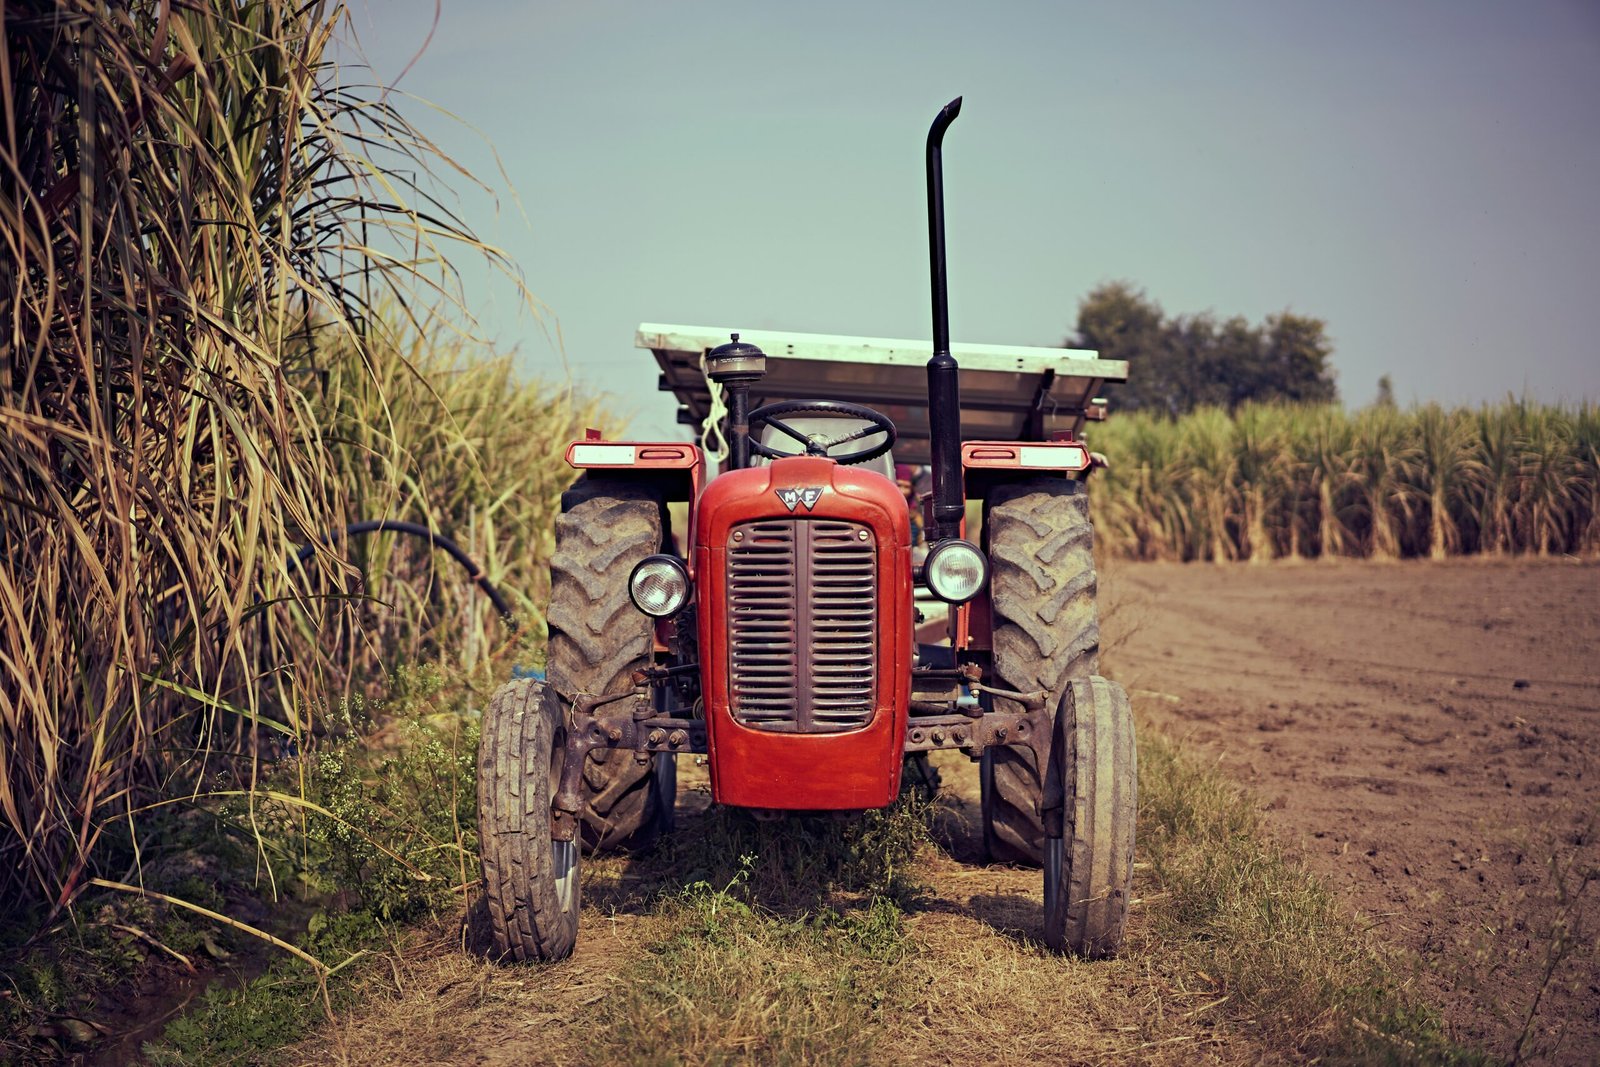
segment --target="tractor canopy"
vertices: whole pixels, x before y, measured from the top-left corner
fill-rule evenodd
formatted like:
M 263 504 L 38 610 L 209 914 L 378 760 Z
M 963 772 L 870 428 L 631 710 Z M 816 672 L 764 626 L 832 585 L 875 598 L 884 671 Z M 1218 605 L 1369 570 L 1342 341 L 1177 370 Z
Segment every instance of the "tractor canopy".
M 894 423 L 898 433 L 893 456 L 898 463 L 930 463 L 930 431 L 928 411 L 928 341 L 768 331 L 740 331 L 740 337 L 766 353 L 766 374 L 751 386 L 751 406 L 790 400 L 821 398 L 865 405 L 880 411 Z M 961 433 L 963 440 L 1000 441 L 1046 440 L 1065 431 L 1080 437 L 1085 420 L 1102 417 L 1104 407 L 1095 401 L 1102 384 L 1127 380 L 1127 362 L 1100 358 L 1094 350 L 954 343 L 950 352 L 960 363 Z M 677 396 L 679 423 L 699 426 L 710 412 L 710 393 L 701 369 L 702 356 L 729 340 L 730 328 L 641 323 L 635 345 L 651 351 L 662 371 L 658 387 Z

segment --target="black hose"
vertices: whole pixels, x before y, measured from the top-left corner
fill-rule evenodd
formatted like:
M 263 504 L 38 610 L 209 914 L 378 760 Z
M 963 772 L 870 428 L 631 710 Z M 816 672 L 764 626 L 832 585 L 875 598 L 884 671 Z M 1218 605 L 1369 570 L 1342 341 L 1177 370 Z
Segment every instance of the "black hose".
M 336 540 L 347 540 L 351 537 L 379 532 L 402 533 L 426 539 L 434 548 L 443 550 L 468 571 L 470 580 L 487 596 L 510 627 L 515 630 L 517 624 L 510 606 L 470 556 L 451 539 L 421 524 L 406 521 L 380 519 L 358 521 L 337 532 L 327 534 L 321 539 L 320 544 L 331 544 Z M 295 561 L 302 566 L 315 552 L 318 544 L 309 544 L 297 549 Z

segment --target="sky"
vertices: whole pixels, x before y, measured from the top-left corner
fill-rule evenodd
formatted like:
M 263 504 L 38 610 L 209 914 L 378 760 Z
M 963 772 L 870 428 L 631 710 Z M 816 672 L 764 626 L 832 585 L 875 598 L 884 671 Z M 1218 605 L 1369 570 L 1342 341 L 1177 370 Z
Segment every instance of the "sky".
M 681 437 L 649 353 L 632 346 L 641 321 L 904 338 L 931 337 L 922 143 L 937 108 L 959 94 L 965 105 L 944 146 L 952 340 L 975 343 L 1061 345 L 1073 330 L 1078 303 L 1097 283 L 1130 280 L 1169 312 L 1263 317 L 1286 308 L 1327 322 L 1342 399 L 1366 404 L 1386 373 L 1399 400 L 1472 404 L 1516 393 L 1549 402 L 1600 398 L 1600 1 L 1299 2 L 1284 0 L 1194 2 L 519 2 L 485 0 L 354 0 L 350 29 L 377 78 L 399 82 L 405 114 L 490 189 L 454 180 L 448 201 L 483 239 L 506 250 L 541 309 L 527 312 L 513 286 L 464 254 L 456 259 L 478 328 L 530 374 L 608 392 L 639 434 Z

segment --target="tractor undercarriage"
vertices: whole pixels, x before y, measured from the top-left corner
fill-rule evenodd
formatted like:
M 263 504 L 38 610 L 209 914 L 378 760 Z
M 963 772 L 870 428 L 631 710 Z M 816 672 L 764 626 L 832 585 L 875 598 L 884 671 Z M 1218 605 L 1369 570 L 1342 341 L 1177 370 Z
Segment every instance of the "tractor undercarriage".
M 626 752 L 644 760 L 655 754 L 709 755 L 706 720 L 698 714 L 700 700 L 668 704 L 684 696 L 698 697 L 693 688 L 679 684 L 698 675 L 699 664 L 677 664 L 634 672 L 635 691 L 601 696 L 578 696 L 567 716 L 564 770 L 552 804 L 551 831 L 556 840 L 573 840 L 584 801 L 582 770 L 588 754 L 599 749 Z M 983 684 L 981 667 L 972 662 L 959 668 L 919 668 L 910 674 L 910 711 L 902 749 L 905 755 L 953 749 L 977 761 L 989 747 L 1022 746 L 1031 749 L 1040 767 L 1048 764 L 1054 710 L 1048 692 L 1022 693 Z M 991 710 L 995 696 L 1019 707 L 1016 711 Z

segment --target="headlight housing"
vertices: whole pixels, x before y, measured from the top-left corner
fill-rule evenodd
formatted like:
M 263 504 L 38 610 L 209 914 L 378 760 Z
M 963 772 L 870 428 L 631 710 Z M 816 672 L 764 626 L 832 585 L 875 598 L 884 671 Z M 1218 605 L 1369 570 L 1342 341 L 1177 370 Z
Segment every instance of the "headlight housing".
M 657 554 L 647 557 L 634 567 L 629 580 L 629 593 L 633 603 L 644 614 L 657 618 L 669 617 L 679 612 L 687 602 L 690 589 L 689 577 L 683 562 L 673 556 Z
M 988 579 L 988 565 L 986 557 L 976 546 L 964 540 L 950 539 L 938 543 L 930 550 L 923 567 L 924 583 L 934 596 L 951 604 L 962 604 L 972 599 L 982 590 Z

